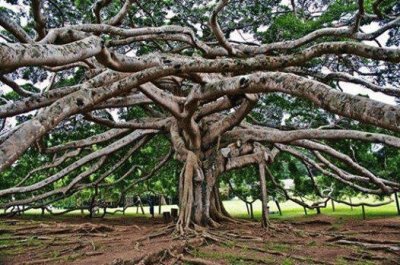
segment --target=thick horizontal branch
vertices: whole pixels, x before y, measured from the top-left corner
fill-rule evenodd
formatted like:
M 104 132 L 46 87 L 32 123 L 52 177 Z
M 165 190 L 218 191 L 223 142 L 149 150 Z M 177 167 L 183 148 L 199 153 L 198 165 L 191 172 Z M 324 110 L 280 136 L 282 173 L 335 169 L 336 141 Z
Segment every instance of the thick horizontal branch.
M 317 106 L 327 110 L 331 112 L 380 127 L 396 131 L 400 131 L 400 107 L 394 106 L 363 97 L 352 95 L 335 90 L 322 83 L 292 74 L 277 72 L 268 72 L 266 73 L 258 73 L 245 76 L 239 76 L 207 84 L 203 87 L 201 92 L 194 96 L 202 100 L 213 100 L 228 94 L 233 95 L 249 93 L 256 93 L 281 92 L 310 100 Z
M 328 130 L 314 129 L 304 129 L 288 131 L 269 129 L 252 128 L 250 129 L 235 129 L 224 134 L 224 141 L 231 142 L 239 140 L 244 142 L 251 141 L 263 141 L 275 143 L 286 143 L 303 139 L 352 139 L 373 142 L 377 142 L 400 148 L 400 138 L 388 135 L 382 134 L 365 132 L 353 130 L 342 130 L 332 129 Z
M 258 57 L 244 60 L 236 59 L 225 59 L 207 60 L 195 58 L 188 60 L 169 61 L 161 58 L 155 59 L 163 62 L 164 67 L 154 67 L 138 72 L 110 85 L 90 90 L 82 89 L 63 98 L 54 103 L 39 116 L 20 127 L 0 147 L 0 170 L 9 165 L 18 158 L 20 154 L 28 148 L 33 141 L 58 124 L 61 120 L 86 108 L 90 108 L 99 103 L 120 93 L 128 92 L 129 90 L 147 82 L 152 81 L 161 77 L 178 73 L 207 72 L 246 71 L 262 69 L 268 69 L 288 64 L 290 58 Z M 335 113 L 394 130 L 399 130 L 399 108 L 359 97 L 332 92 L 330 88 L 317 82 L 308 80 L 297 76 L 283 73 L 266 73 L 263 79 L 253 75 L 258 84 L 253 91 L 242 90 L 255 93 L 265 92 L 264 87 L 276 86 L 269 91 L 281 91 L 288 92 L 293 90 L 292 94 L 300 96 L 304 93 L 316 104 Z M 326 52 L 353 52 L 360 55 L 373 58 L 386 58 L 400 61 L 400 49 L 382 49 L 362 44 L 352 43 L 327 43 L 306 50 L 301 56 L 295 57 L 294 63 L 302 62 Z M 235 87 L 244 88 L 248 87 L 247 77 L 243 79 L 237 77 Z M 15 149 L 15 142 L 21 143 L 20 137 L 24 139 L 23 144 Z M 71 102 L 77 103 L 71 108 Z M 292 85 L 287 89 L 285 85 Z M 215 84 L 214 89 L 219 85 Z M 344 100 L 345 104 L 340 103 Z
M 127 129 L 112 129 L 102 133 L 98 134 L 87 138 L 85 139 L 78 140 L 55 146 L 46 148 L 45 152 L 49 153 L 53 153 L 61 151 L 68 149 L 73 149 L 80 148 L 108 141 L 111 139 L 122 136 L 123 135 L 130 131 Z
M 89 113 L 86 113 L 84 116 L 86 120 L 88 120 L 108 127 L 115 128 L 119 128 L 142 129 L 157 129 L 159 130 L 163 129 L 167 129 L 168 125 L 170 121 L 170 118 L 153 118 L 133 119 L 126 121 L 121 121 L 117 122 L 110 120 L 96 117 Z
M 12 44 L 0 43 L 0 60 L 2 63 L 0 69 L 13 68 L 25 66 L 34 66 L 43 65 L 52 66 L 63 65 L 80 61 L 98 54 L 101 50 L 103 43 L 102 39 L 96 36 L 92 36 L 85 39 L 63 45 L 41 44 Z

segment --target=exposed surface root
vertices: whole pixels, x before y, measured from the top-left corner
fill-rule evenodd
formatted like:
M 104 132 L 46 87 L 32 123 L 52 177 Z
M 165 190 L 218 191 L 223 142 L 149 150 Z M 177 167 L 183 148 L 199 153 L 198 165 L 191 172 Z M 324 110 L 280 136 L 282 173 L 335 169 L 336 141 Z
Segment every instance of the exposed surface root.
M 0 264 L 46 264 L 65 263 L 77 265 L 96 264 L 198 264 L 202 265 L 233 264 L 309 264 L 337 264 L 341 261 L 350 264 L 361 264 L 368 260 L 378 264 L 397 264 L 399 259 L 398 250 L 400 239 L 398 234 L 388 232 L 395 231 L 394 226 L 377 229 L 373 237 L 362 232 L 371 230 L 369 223 L 358 220 L 340 220 L 331 218 L 333 229 L 324 222 L 313 222 L 306 224 L 310 217 L 300 220 L 301 225 L 296 225 L 292 222 L 273 221 L 273 228 L 266 232 L 259 224 L 239 223 L 222 223 L 218 229 L 193 226 L 182 235 L 175 230 L 175 225 L 165 226 L 162 219 L 136 218 L 113 218 L 87 224 L 87 219 L 78 219 L 53 221 L 23 221 L 2 223 L 2 229 L 9 231 L 0 237 L 1 243 L 0 253 L 8 259 L 1 260 Z M 375 220 L 376 224 L 400 223 L 400 218 Z M 49 234 L 48 231 L 58 231 L 63 229 L 64 233 Z M 321 216 L 322 220 L 330 218 Z
M 61 224 L 51 225 L 43 224 L 15 229 L 16 235 L 20 235 L 33 234 L 36 230 L 40 230 L 40 235 L 63 234 L 72 234 L 70 233 L 77 234 L 75 233 L 87 234 L 111 232 L 115 229 L 110 226 L 105 225 L 101 224 L 100 225 L 88 223 L 84 223 L 79 225 L 69 225 Z
M 358 241 L 344 240 L 339 240 L 335 242 L 338 244 L 350 245 L 355 246 L 360 246 L 367 249 L 374 250 L 382 250 L 392 252 L 399 256 L 400 256 L 400 245 L 398 244 L 394 245 L 384 244 L 370 243 L 366 243 Z
M 131 260 L 132 261 L 121 263 L 113 263 L 117 265 L 122 264 L 126 265 L 135 264 L 145 265 L 146 264 L 159 264 L 164 260 L 166 259 L 168 255 L 173 257 L 176 258 L 178 254 L 180 254 L 184 252 L 185 248 L 189 247 L 193 248 L 201 246 L 204 242 L 205 242 L 203 238 L 201 238 L 197 237 L 189 240 L 181 241 L 177 241 L 179 242 L 172 245 L 173 246 L 158 251 L 153 253 L 148 254 L 143 257 L 139 257 Z

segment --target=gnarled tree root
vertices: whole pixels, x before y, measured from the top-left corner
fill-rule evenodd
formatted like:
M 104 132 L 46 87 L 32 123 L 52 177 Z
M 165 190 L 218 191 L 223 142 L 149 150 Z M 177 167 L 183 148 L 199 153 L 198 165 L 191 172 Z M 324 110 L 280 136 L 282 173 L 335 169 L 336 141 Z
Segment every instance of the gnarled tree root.
M 181 241 L 166 249 L 163 249 L 159 251 L 137 258 L 134 259 L 127 262 L 119 263 L 114 263 L 114 265 L 125 264 L 123 265 L 138 264 L 142 265 L 151 264 L 158 264 L 170 256 L 171 256 L 169 253 L 176 257 L 180 254 L 184 252 L 187 247 L 198 247 L 204 244 L 205 243 L 205 239 L 200 237 L 196 237 L 188 240 Z

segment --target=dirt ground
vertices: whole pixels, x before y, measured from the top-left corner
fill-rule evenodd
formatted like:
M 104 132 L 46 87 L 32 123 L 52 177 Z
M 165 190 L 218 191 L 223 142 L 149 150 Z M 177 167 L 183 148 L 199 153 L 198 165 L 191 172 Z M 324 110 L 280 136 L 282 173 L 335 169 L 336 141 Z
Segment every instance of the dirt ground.
M 183 238 L 172 232 L 172 226 L 168 229 L 161 219 L 154 219 L 134 217 L 108 217 L 104 219 L 90 219 L 83 217 L 56 217 L 47 218 L 35 217 L 34 221 L 26 217 L 0 219 L 0 264 L 153 264 L 282 264 L 400 264 L 400 217 L 380 219 L 362 220 L 335 218 L 322 215 L 295 219 L 272 221 L 272 228 L 268 231 L 263 230 L 258 223 L 245 222 L 225 224 L 218 229 L 198 230 Z

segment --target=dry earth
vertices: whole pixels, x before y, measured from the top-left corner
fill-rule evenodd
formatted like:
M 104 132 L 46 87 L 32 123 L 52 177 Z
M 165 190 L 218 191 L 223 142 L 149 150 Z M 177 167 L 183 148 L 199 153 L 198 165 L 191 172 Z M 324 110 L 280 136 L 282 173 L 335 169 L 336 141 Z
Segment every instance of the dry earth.
M 184 238 L 170 232 L 173 228 L 166 228 L 161 219 L 154 219 L 134 217 L 110 217 L 103 219 L 90 219 L 82 217 L 35 217 L 33 221 L 25 217 L 0 220 L 0 264 L 150 264 L 316 264 L 400 264 L 400 217 L 368 220 L 334 218 L 321 215 L 306 218 L 272 221 L 273 228 L 268 231 L 262 230 L 258 223 L 243 222 L 235 224 L 225 224 L 221 228 L 194 232 L 189 236 Z

